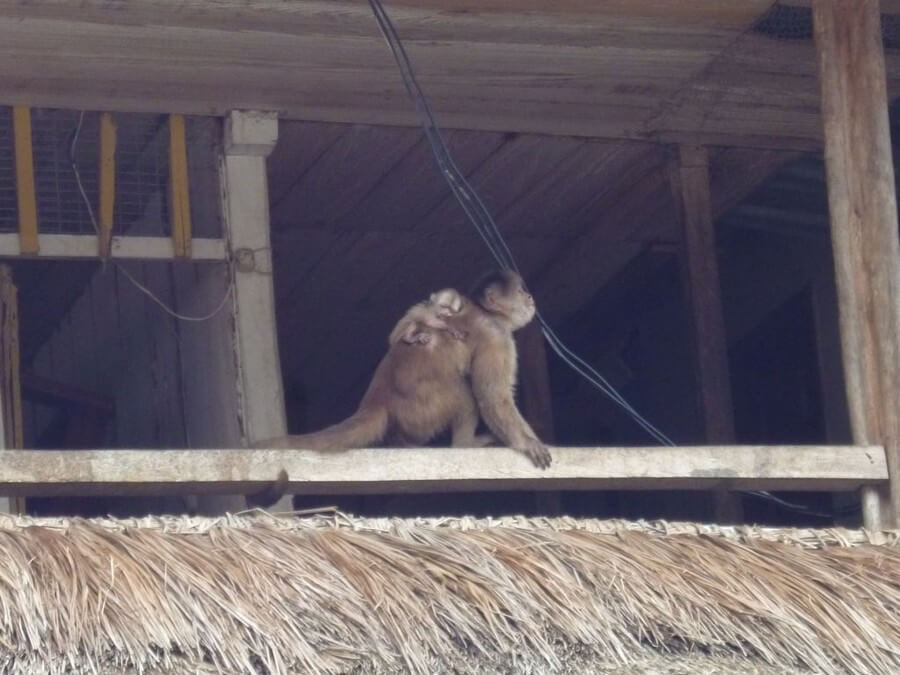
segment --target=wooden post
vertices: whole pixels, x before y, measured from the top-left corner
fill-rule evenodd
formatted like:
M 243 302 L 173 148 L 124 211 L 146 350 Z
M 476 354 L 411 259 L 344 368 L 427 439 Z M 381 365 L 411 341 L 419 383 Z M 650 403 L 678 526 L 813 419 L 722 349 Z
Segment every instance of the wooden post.
M 109 257 L 112 240 L 112 233 L 114 221 L 116 162 L 117 129 L 114 117 L 111 113 L 102 113 L 100 119 L 99 144 L 100 161 L 99 166 L 99 197 L 98 247 L 100 256 L 104 261 Z
M 546 443 L 554 443 L 554 432 L 552 402 L 545 344 L 540 325 L 535 321 L 518 332 L 520 386 L 523 414 L 540 439 Z
M 709 180 L 708 151 L 702 146 L 681 146 L 674 166 L 670 167 L 670 178 L 683 234 L 683 276 L 692 320 L 699 405 L 706 442 L 713 444 L 733 444 L 735 440 L 732 401 L 726 338 L 721 298 Z M 739 522 L 742 517 L 739 497 L 723 491 L 717 491 L 714 496 L 715 514 L 717 522 Z
M 277 141 L 278 123 L 274 113 L 232 111 L 226 119 L 224 165 L 222 169 L 223 191 L 225 202 L 224 212 L 229 246 L 234 262 L 233 270 L 235 327 L 245 437 L 250 442 L 287 433 L 281 370 L 276 333 L 266 159 Z M 286 499 L 275 505 L 274 509 L 285 510 L 290 508 L 290 501 Z
M 21 449 L 24 445 L 24 436 L 21 385 L 18 309 L 17 289 L 14 285 L 11 268 L 7 265 L 0 265 L 0 450 Z M 24 497 L 11 498 L 3 496 L 0 500 L 0 513 L 24 513 Z
M 188 174 L 186 129 L 184 116 L 174 114 L 169 117 L 169 160 L 171 193 L 170 197 L 172 238 L 175 256 L 179 258 L 191 258 L 191 219 L 189 178 Z
M 548 444 L 554 443 L 554 432 L 552 402 L 545 341 L 538 321 L 533 321 L 517 333 L 520 387 L 523 415 L 540 439 Z M 558 515 L 562 512 L 561 495 L 558 491 L 538 491 L 536 495 L 535 504 L 540 515 Z
M 32 136 L 31 112 L 29 107 L 17 106 L 13 108 L 13 120 L 17 199 L 19 234 L 21 253 L 29 255 L 39 253 L 37 213 Z
M 900 511 L 900 303 L 900 250 L 879 0 L 814 0 L 812 5 L 821 95 L 832 241 L 835 263 L 844 370 L 853 439 L 856 444 L 875 443 L 884 444 L 890 475 L 889 497 L 867 488 L 863 496 L 864 527 L 875 530 L 895 525 Z

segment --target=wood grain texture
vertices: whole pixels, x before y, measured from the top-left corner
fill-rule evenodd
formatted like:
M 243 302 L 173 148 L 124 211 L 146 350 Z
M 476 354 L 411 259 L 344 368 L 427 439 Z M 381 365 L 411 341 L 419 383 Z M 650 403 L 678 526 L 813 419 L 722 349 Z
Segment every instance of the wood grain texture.
M 366 449 L 329 453 L 300 450 L 133 450 L 5 451 L 0 471 L 0 495 L 75 494 L 204 493 L 249 491 L 273 480 L 283 468 L 288 474 L 290 492 L 327 494 L 401 491 L 416 492 L 486 489 L 686 489 L 737 488 L 811 490 L 844 490 L 884 481 L 888 475 L 881 447 L 831 446 L 702 446 L 674 448 L 553 448 L 554 463 L 544 471 L 535 468 L 525 456 L 505 448 L 444 448 Z
M 825 156 L 843 360 L 853 439 L 860 443 L 883 442 L 892 479 L 889 511 L 877 519 L 874 497 L 866 500 L 866 527 L 891 526 L 900 515 L 900 417 L 895 409 L 900 398 L 900 251 L 894 169 L 892 155 L 879 6 L 878 0 L 816 0 L 812 5 L 822 93 L 822 115 L 825 133 Z
M 780 139 L 798 145 L 820 142 L 812 45 L 789 43 L 746 32 L 771 5 L 771 0 L 668 2 L 660 0 L 536 3 L 473 0 L 462 3 L 436 0 L 427 2 L 391 2 L 388 8 L 443 127 L 634 139 L 658 139 L 772 146 Z M 284 118 L 417 127 L 419 123 L 366 3 L 347 0 L 280 2 L 273 0 L 183 0 L 173 3 L 156 0 L 23 3 L 17 0 L 0 0 L 0 102 L 108 110 L 220 115 L 237 108 L 278 110 Z

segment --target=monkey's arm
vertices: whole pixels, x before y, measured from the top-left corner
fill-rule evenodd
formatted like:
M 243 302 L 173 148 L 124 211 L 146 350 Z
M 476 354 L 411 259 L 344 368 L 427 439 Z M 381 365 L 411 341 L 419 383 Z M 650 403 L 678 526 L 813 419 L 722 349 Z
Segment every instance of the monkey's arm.
M 502 349 L 497 346 L 476 351 L 472 362 L 471 381 L 474 395 L 484 422 L 495 436 L 503 443 L 524 453 L 538 467 L 545 468 L 551 464 L 551 457 L 547 448 L 537 437 L 526 420 L 522 417 L 515 404 L 513 393 L 516 370 L 516 364 L 514 346 L 509 349 Z

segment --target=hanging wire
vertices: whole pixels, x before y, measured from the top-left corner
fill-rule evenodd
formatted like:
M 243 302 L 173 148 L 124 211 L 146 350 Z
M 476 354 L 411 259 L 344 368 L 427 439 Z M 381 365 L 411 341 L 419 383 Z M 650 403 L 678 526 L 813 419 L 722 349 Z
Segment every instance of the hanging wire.
M 496 261 L 501 268 L 519 272 L 513 256 L 490 213 L 476 192 L 456 165 L 449 153 L 425 96 L 419 85 L 404 47 L 393 25 L 379 0 L 368 0 L 378 25 L 390 48 L 400 70 L 404 84 L 422 121 L 424 131 L 435 159 L 450 188 Z M 551 348 L 566 364 L 619 406 L 649 435 L 660 444 L 674 447 L 675 443 L 643 416 L 595 369 L 565 345 L 538 310 L 536 317 Z
M 426 97 L 418 83 L 405 48 L 380 0 L 368 0 L 379 28 L 391 51 L 400 72 L 405 87 L 421 120 L 423 130 L 440 171 L 458 202 L 501 269 L 519 272 L 512 254 L 489 211 L 453 160 L 434 118 Z M 637 411 L 598 371 L 565 345 L 542 315 L 536 310 L 536 316 L 544 336 L 551 348 L 568 366 L 621 408 L 627 415 L 651 437 L 663 446 L 676 447 L 675 442 Z M 804 505 L 787 502 L 764 490 L 740 491 L 747 495 L 773 502 L 791 510 L 812 516 L 830 518 L 834 515 L 811 510 Z
M 206 314 L 197 316 L 181 314 L 172 308 L 152 291 L 141 283 L 120 263 L 113 261 L 114 267 L 132 284 L 142 293 L 148 297 L 166 313 L 177 320 L 189 322 L 204 322 L 210 320 L 220 313 L 225 306 L 233 290 L 233 284 L 232 275 L 229 274 L 229 282 L 221 300 L 213 310 Z M 77 144 L 84 119 L 84 111 L 81 111 L 69 148 L 69 156 L 70 162 L 80 194 L 85 204 L 92 225 L 99 238 L 100 229 L 92 206 L 83 185 L 76 157 Z

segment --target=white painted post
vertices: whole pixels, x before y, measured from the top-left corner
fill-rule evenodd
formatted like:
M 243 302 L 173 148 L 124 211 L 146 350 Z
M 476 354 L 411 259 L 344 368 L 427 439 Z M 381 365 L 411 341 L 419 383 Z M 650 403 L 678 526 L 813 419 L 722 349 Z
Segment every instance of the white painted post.
M 226 234 L 232 258 L 233 294 L 239 384 L 244 438 L 249 443 L 265 438 L 284 435 L 287 431 L 280 363 L 277 341 L 272 268 L 266 159 L 277 141 L 278 123 L 275 113 L 251 111 L 232 111 L 226 119 L 222 180 Z M 290 510 L 290 498 L 284 498 L 273 506 L 272 510 Z

